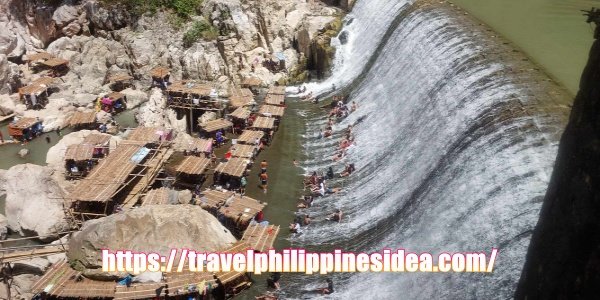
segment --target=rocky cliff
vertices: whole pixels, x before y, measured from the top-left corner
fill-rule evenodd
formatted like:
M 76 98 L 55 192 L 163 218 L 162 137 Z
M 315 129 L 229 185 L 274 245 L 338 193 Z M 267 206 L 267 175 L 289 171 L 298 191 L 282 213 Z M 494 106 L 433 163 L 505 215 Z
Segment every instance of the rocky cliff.
M 581 78 L 580 89 L 574 101 L 570 119 L 561 139 L 553 175 L 542 208 L 539 220 L 532 237 L 525 264 L 515 297 L 519 299 L 597 299 L 600 294 L 600 84 L 600 28 L 600 13 L 593 12 L 588 21 L 596 23 L 595 40 L 589 55 L 589 60 Z
M 95 97 L 110 90 L 106 80 L 109 76 L 119 73 L 131 74 L 139 87 L 147 86 L 150 80 L 148 71 L 159 65 L 171 68 L 172 79 L 197 79 L 218 82 L 224 95 L 228 87 L 248 77 L 259 77 L 265 85 L 305 79 L 308 69 L 321 73 L 328 69 L 333 50 L 329 45 L 332 36 L 337 33 L 344 8 L 349 8 L 351 1 L 333 1 L 331 7 L 319 1 L 291 0 L 205 0 L 188 16 L 181 18 L 172 9 L 166 8 L 134 14 L 133 9 L 123 4 L 134 1 L 74 0 L 51 1 L 33 0 L 0 0 L 0 28 L 9 30 L 0 30 L 0 94 L 16 93 L 17 89 L 41 75 L 31 71 L 23 61 L 25 55 L 43 51 L 69 61 L 69 71 L 58 84 L 58 91 L 51 95 L 47 108 L 34 112 L 26 110 L 15 95 L 1 98 L 0 105 L 4 111 L 41 118 L 48 130 L 64 125 L 67 118 L 78 108 L 90 108 Z

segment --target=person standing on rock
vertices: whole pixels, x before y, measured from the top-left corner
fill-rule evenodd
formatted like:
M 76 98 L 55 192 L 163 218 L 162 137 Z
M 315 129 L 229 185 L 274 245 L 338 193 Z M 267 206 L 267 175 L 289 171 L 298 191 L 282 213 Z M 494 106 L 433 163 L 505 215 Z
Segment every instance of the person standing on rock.
M 56 128 L 56 132 L 58 136 L 62 136 L 62 135 L 61 131 L 60 126 Z

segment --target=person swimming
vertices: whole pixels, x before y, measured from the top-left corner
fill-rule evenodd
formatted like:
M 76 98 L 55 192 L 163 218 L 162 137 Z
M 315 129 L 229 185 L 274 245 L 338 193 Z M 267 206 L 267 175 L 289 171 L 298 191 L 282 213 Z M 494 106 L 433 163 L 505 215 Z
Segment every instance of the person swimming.
M 343 211 L 342 213 L 341 209 L 336 209 L 336 211 L 334 213 L 330 214 L 328 218 L 327 219 L 332 221 L 339 222 L 337 223 L 341 222 L 343 215 Z

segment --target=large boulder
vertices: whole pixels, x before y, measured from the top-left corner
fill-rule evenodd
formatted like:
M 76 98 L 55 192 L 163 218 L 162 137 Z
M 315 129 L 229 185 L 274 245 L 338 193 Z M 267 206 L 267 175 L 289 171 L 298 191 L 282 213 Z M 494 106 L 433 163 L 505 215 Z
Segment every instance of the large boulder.
M 63 208 L 63 191 L 52 177 L 53 169 L 32 164 L 21 164 L 12 167 L 6 172 L 4 176 L 6 195 L 6 205 L 5 209 L 9 227 L 12 231 L 17 232 L 23 236 L 40 236 L 40 239 L 45 241 L 57 239 L 56 234 L 69 229 Z
M 93 133 L 98 134 L 102 134 L 98 131 L 94 130 L 82 130 L 80 131 L 73 132 L 63 136 L 58 143 L 50 148 L 47 153 L 46 162 L 49 166 L 56 170 L 64 170 L 64 158 L 67 147 L 71 145 L 81 144 L 86 137 Z M 110 147 L 111 149 L 116 147 L 116 145 L 121 139 L 120 137 L 112 136 L 110 142 Z M 107 134 L 103 134 L 104 135 L 110 136 Z
M 120 250 L 129 250 L 148 253 L 154 252 L 167 257 L 173 248 L 182 248 L 193 249 L 197 251 L 222 251 L 237 241 L 230 232 L 213 216 L 198 206 L 183 205 L 156 205 L 139 208 L 116 214 L 107 217 L 86 222 L 79 233 L 74 234 L 69 243 L 69 249 L 67 256 L 71 265 L 83 272 L 85 276 L 98 279 L 111 279 L 124 275 L 112 273 L 101 273 L 102 264 L 101 249 Z
M 0 240 L 3 240 L 7 238 L 8 232 L 8 220 L 5 215 L 0 214 Z M 1 186 L 0 188 L 1 190 Z M 1 196 L 1 192 L 0 194 Z

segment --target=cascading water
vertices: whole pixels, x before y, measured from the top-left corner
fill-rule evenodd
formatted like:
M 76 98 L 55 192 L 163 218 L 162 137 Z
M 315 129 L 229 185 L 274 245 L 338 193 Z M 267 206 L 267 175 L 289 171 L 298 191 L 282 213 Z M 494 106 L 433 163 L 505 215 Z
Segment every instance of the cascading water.
M 327 117 L 320 112 L 309 116 L 306 150 L 310 158 L 306 163 L 307 171 L 322 170 L 332 165 L 339 171 L 343 162 L 354 162 L 358 169 L 350 178 L 326 182 L 331 187 L 343 186 L 339 194 L 317 199 L 309 212 L 317 221 L 336 208 L 341 208 L 347 216 L 343 223 L 316 222 L 293 240 L 296 246 L 309 248 L 341 248 L 348 251 L 363 252 L 378 251 L 384 248 L 404 248 L 412 251 L 436 254 L 446 251 L 477 252 L 500 248 L 500 253 L 493 274 L 444 274 L 440 273 L 398 274 L 356 274 L 338 277 L 339 287 L 332 298 L 357 299 L 367 296 L 372 299 L 511 298 L 520 274 L 531 232 L 536 222 L 541 199 L 546 190 L 557 148 L 558 138 L 568 109 L 559 102 L 569 98 L 563 90 L 552 83 L 521 55 L 466 16 L 445 4 L 421 2 L 405 6 L 389 1 L 359 1 L 353 11 L 353 21 L 347 28 L 350 38 L 330 80 L 309 87 L 316 91 L 325 91 L 334 83 L 351 84 L 350 101 L 358 102 L 359 110 L 334 127 L 333 139 L 316 139 L 316 133 L 326 125 Z M 342 163 L 334 163 L 331 159 L 343 130 L 354 123 L 355 142 Z

